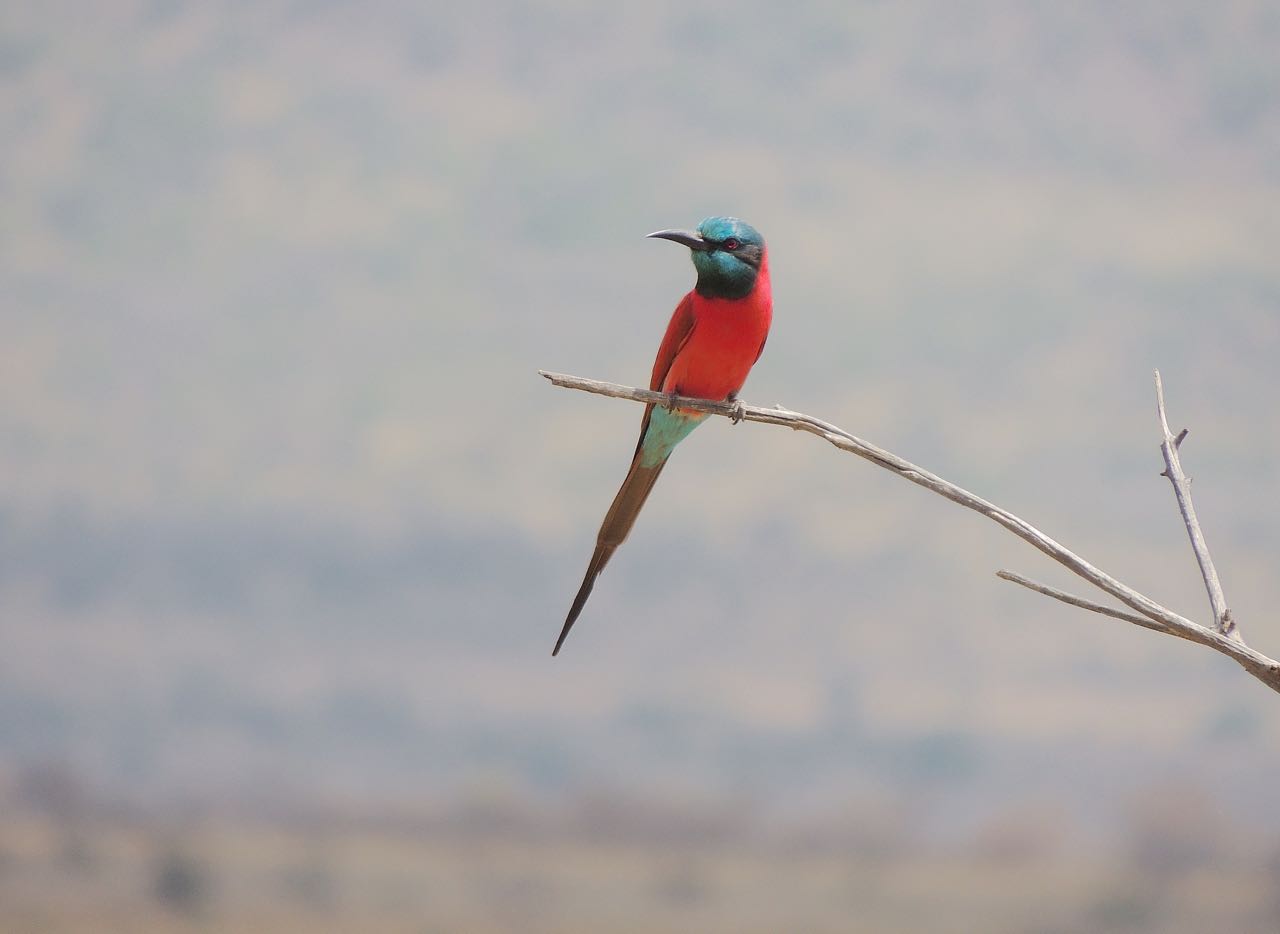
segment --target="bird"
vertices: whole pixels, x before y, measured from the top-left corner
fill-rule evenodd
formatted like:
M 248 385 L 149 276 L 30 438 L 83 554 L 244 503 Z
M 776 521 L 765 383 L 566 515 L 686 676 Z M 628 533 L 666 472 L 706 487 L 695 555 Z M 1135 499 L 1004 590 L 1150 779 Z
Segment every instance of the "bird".
M 695 286 L 677 303 L 654 361 L 649 389 L 671 395 L 734 402 L 765 346 L 772 319 L 772 298 L 767 249 L 763 238 L 753 226 L 735 217 L 716 216 L 704 219 L 693 231 L 667 229 L 646 235 L 688 247 L 697 275 Z M 675 447 L 708 417 L 708 413 L 648 403 L 643 414 L 639 438 L 628 472 L 599 529 L 595 550 L 551 655 L 557 655 L 592 591 L 596 579 L 627 536 Z

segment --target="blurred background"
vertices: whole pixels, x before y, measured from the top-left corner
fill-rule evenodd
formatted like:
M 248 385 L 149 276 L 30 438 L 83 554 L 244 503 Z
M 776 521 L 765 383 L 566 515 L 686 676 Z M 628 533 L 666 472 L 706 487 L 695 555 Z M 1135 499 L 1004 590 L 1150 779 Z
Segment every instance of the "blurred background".
M 1280 927 L 1280 698 L 1213 652 L 1068 608 L 995 579 L 1002 566 L 1084 593 L 1086 587 L 993 524 L 804 435 L 713 419 L 683 445 L 558 659 L 548 655 L 635 442 L 640 406 L 549 387 L 537 368 L 643 384 L 671 308 L 694 279 L 686 250 L 642 236 L 718 213 L 744 216 L 770 239 L 776 326 L 743 397 L 825 417 L 1015 511 L 1108 571 L 1181 613 L 1205 621 L 1208 605 L 1160 460 L 1151 371 L 1160 366 L 1203 525 L 1246 640 L 1280 653 L 1280 264 L 1280 4 L 1263 2 L 887 4 L 719 2 L 122 3 L 7 3 L 0 26 L 0 930 L 652 931 L 1273 931 Z

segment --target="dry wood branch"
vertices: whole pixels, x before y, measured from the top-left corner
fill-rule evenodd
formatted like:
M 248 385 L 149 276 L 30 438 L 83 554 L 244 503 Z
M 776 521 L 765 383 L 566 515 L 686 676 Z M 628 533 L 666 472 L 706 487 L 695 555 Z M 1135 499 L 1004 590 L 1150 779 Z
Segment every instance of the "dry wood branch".
M 1210 647 L 1230 657 L 1272 689 L 1280 693 L 1280 662 L 1252 650 L 1241 642 L 1178 615 L 1107 574 L 1016 515 L 884 449 L 859 438 L 828 422 L 778 406 L 771 408 L 684 397 L 674 397 L 654 391 L 551 372 L 538 371 L 555 385 L 643 403 L 672 405 L 731 418 L 739 414 L 744 420 L 783 426 L 815 434 L 840 449 L 855 454 L 918 485 L 989 518 L 1153 622 L 1151 628 Z M 1136 619 L 1121 616 L 1133 623 Z
M 1167 468 L 1161 473 L 1170 480 L 1207 590 L 1214 619 L 1214 628 L 1220 633 L 1239 642 L 1243 642 L 1232 616 L 1195 512 L 1191 497 L 1190 482 L 1183 471 L 1180 461 L 1180 445 L 1187 435 L 1188 429 L 1182 429 L 1176 437 L 1171 433 L 1166 412 L 1162 381 L 1158 370 L 1155 370 L 1155 383 L 1158 414 L 1162 435 L 1161 450 Z
M 1135 625 L 1158 632 L 1182 637 L 1178 631 L 1137 615 L 1114 609 L 1067 593 L 1051 586 L 1039 583 L 1016 573 L 1003 569 L 996 572 L 998 577 L 1073 606 L 1113 618 L 1129 622 Z

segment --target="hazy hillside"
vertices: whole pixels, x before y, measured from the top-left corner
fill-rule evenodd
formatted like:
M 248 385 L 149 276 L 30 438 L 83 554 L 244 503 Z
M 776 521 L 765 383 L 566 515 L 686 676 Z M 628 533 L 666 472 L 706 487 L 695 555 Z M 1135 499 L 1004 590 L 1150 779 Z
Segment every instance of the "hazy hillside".
M 1280 9 L 1273 3 L 855 5 L 566 3 L 20 5 L 0 19 L 0 660 L 0 767 L 64 761 L 111 795 L 154 802 L 342 797 L 367 804 L 453 794 L 486 782 L 537 795 L 636 786 L 655 794 L 750 794 L 767 806 L 804 811 L 886 788 L 930 795 L 932 834 L 1026 800 L 1051 800 L 1096 827 L 1151 782 L 1232 787 L 1231 806 L 1279 829 L 1280 703 L 1222 658 L 1123 625 L 1077 615 L 996 581 L 999 566 L 1063 582 L 1039 555 L 976 518 L 808 438 L 758 426 L 706 425 L 681 451 L 559 660 L 547 656 L 633 442 L 640 408 L 542 386 L 536 368 L 642 382 L 670 308 L 693 278 L 682 250 L 641 237 L 718 212 L 744 215 L 769 236 L 776 286 L 776 329 L 744 396 L 822 415 L 1016 510 L 1120 577 L 1200 619 L 1206 603 L 1158 457 L 1150 371 L 1163 368 L 1174 421 L 1193 427 L 1184 455 L 1237 619 L 1259 649 L 1280 652 L 1280 407 Z

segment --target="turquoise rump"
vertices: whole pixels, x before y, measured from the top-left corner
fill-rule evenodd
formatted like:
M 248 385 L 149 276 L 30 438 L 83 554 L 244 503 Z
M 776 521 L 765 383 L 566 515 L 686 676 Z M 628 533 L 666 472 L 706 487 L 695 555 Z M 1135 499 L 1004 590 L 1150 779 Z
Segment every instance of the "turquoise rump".
M 672 412 L 660 407 L 655 407 L 639 451 L 639 462 L 642 467 L 655 468 L 665 462 L 678 443 L 686 437 L 703 421 L 707 418 L 707 414 L 677 411 Z

